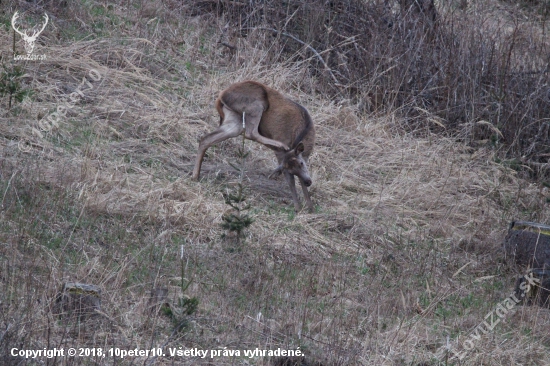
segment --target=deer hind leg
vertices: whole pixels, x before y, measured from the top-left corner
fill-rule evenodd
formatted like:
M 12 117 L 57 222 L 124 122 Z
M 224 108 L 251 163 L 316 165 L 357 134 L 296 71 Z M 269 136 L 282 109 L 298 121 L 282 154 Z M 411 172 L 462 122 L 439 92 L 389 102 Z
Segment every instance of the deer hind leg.
M 295 183 L 294 175 L 293 175 L 286 171 L 284 171 L 285 177 L 288 183 L 294 203 L 295 211 L 299 212 L 301 208 L 300 202 L 299 202 L 296 190 Z
M 262 103 L 253 103 L 246 106 L 245 111 L 245 136 L 249 139 L 258 142 L 267 146 L 286 151 L 290 150 L 285 144 L 279 141 L 271 139 L 261 135 L 259 132 L 259 127 L 264 109 Z
M 277 176 L 281 175 L 283 171 L 283 165 L 282 165 L 284 158 L 284 152 L 278 152 L 280 151 L 276 152 L 275 153 L 275 154 L 277 158 L 278 164 L 277 168 L 276 168 L 272 171 L 268 177 L 268 179 L 272 179 Z
M 272 179 L 277 176 L 278 176 L 282 173 L 283 169 L 281 165 L 280 164 L 277 168 L 272 171 L 268 177 L 268 179 Z
M 202 138 L 199 144 L 198 152 L 193 173 L 193 179 L 198 180 L 200 176 L 200 171 L 203 159 L 206 151 L 210 146 L 230 138 L 237 136 L 243 132 L 242 122 L 238 114 L 227 109 L 224 109 L 225 117 L 221 126 L 217 129 Z

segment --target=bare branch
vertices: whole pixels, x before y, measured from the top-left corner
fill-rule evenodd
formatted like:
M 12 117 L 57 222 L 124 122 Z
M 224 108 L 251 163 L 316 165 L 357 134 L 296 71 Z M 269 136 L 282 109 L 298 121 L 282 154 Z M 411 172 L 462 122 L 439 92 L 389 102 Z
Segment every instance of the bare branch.
M 330 75 L 335 84 L 336 85 L 340 85 L 338 81 L 330 67 L 326 63 L 319 52 L 310 45 L 291 34 L 271 28 L 258 27 L 256 28 L 242 28 L 247 30 L 252 29 L 256 29 L 270 31 L 284 36 L 292 39 L 301 44 L 307 48 L 312 51 L 319 61 L 323 64 L 324 68 Z

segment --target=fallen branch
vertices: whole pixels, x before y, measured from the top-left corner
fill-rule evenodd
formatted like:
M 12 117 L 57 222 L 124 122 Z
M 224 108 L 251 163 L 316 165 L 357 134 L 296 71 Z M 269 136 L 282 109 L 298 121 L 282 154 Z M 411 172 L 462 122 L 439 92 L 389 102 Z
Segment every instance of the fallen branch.
M 543 170 L 550 170 L 550 163 L 542 163 L 536 162 L 529 160 L 525 159 L 521 159 L 522 164 L 523 164 L 531 168 Z
M 220 42 L 221 45 L 226 47 L 232 50 L 237 50 L 237 47 L 234 46 L 224 42 Z

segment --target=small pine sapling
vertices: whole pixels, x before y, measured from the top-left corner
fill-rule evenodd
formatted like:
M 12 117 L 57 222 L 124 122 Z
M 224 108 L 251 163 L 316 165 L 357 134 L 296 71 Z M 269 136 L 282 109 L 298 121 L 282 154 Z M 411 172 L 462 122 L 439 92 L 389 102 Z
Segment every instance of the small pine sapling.
M 233 192 L 223 192 L 224 202 L 232 208 L 221 217 L 223 221 L 221 225 L 224 229 L 236 234 L 238 243 L 244 238 L 244 230 L 250 226 L 254 221 L 252 217 L 245 213 L 251 206 L 246 201 L 246 197 L 243 184 L 245 169 L 245 162 L 249 152 L 245 152 L 245 136 L 243 131 L 242 138 L 242 143 L 237 152 L 237 156 L 239 161 L 238 165 L 231 163 L 230 164 L 239 174 L 239 179 Z

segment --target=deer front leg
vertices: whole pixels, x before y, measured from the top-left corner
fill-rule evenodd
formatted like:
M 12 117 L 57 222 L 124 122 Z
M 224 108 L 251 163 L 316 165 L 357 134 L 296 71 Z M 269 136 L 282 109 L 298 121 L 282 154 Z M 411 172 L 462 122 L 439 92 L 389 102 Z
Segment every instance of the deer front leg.
M 295 183 L 294 175 L 290 174 L 289 172 L 285 171 L 284 174 L 289 186 L 294 203 L 295 211 L 299 212 L 301 208 L 300 202 L 299 202 L 296 190 Z
M 198 180 L 200 176 L 200 171 L 202 163 L 206 150 L 211 146 L 215 144 L 230 138 L 238 136 L 243 130 L 242 126 L 242 122 L 234 118 L 226 117 L 222 125 L 217 129 L 211 133 L 207 135 L 202 138 L 199 144 L 198 152 L 194 168 L 193 175 L 193 179 Z
M 306 203 L 307 206 L 310 213 L 313 213 L 314 211 L 313 203 L 312 202 L 307 187 L 304 182 L 301 178 L 299 178 Z

